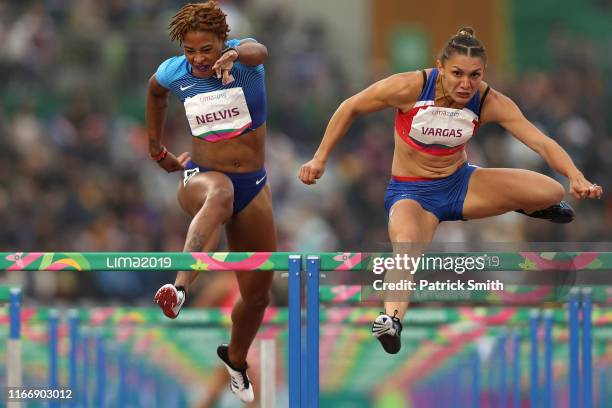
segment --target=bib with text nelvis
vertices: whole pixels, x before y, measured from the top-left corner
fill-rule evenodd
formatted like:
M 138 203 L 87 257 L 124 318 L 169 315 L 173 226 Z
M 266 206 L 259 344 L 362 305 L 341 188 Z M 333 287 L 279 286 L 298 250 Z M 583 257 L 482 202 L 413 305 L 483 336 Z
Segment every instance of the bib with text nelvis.
M 235 137 L 240 135 L 251 126 L 252 120 L 242 88 L 230 88 L 211 92 L 198 94 L 192 97 L 185 99 L 184 104 L 187 117 L 191 130 L 192 136 L 212 142 L 215 142 Z

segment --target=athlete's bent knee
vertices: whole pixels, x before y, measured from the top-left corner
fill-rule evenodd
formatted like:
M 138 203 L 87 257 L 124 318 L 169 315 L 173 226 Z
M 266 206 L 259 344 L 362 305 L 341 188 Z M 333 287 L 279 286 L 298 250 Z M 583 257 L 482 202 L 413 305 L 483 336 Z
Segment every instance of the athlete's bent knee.
M 554 199 L 554 203 L 558 203 L 563 200 L 565 194 L 565 190 L 564 188 L 559 182 L 555 181 L 555 185 L 553 194 L 552 194 Z
M 216 188 L 209 192 L 206 197 L 205 204 L 204 204 L 208 212 L 213 212 L 217 214 L 223 220 L 227 219 L 232 216 L 233 210 L 233 202 L 234 196 L 232 190 L 227 188 Z
M 551 179 L 549 185 L 547 189 L 546 199 L 547 201 L 546 205 L 553 205 L 558 203 L 563 200 L 565 193 L 564 187 L 560 183 L 555 180 Z

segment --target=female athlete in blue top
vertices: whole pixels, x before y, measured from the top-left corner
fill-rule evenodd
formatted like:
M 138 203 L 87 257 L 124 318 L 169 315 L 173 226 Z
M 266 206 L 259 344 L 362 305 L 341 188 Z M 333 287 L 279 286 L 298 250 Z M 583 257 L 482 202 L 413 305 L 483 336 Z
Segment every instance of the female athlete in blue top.
M 468 164 L 464 147 L 482 123 L 497 122 L 522 142 L 542 156 L 551 167 L 568 178 L 570 194 L 579 199 L 602 197 L 602 188 L 587 181 L 568 155 L 556 142 L 545 135 L 526 119 L 514 102 L 482 81 L 487 59 L 485 49 L 470 27 L 466 27 L 450 38 L 444 48 L 435 68 L 393 75 L 373 85 L 343 102 L 331 118 L 319 148 L 312 159 L 301 167 L 298 178 L 306 184 L 314 184 L 323 174 L 331 150 L 347 131 L 356 116 L 392 107 L 397 109 L 394 134 L 395 146 L 391 179 L 385 197 L 385 205 L 389 218 L 388 231 L 395 252 L 402 252 L 400 244 L 412 246 L 409 251 L 419 255 L 433 238 L 437 226 L 442 221 L 484 218 L 512 211 L 520 211 L 530 216 L 560 223 L 570 222 L 574 216 L 573 209 L 563 201 L 564 191 L 563 186 L 551 178 L 535 172 L 521 169 L 481 168 Z M 372 330 L 388 353 L 397 353 L 400 348 L 401 321 L 408 305 L 407 298 L 391 299 L 388 295 L 385 299 L 385 312 L 375 320 Z M 384 280 L 394 283 L 411 276 L 391 269 Z
M 267 252 L 276 250 L 276 232 L 273 217 L 271 195 L 264 166 L 266 126 L 266 101 L 263 64 L 267 57 L 267 48 L 253 39 L 229 40 L 226 16 L 213 0 L 206 3 L 186 4 L 170 22 L 171 40 L 178 40 L 183 50 L 183 55 L 170 58 L 162 63 L 149 81 L 146 112 L 150 156 L 166 172 L 183 171 L 177 193 L 179 204 L 192 217 L 184 248 L 188 252 L 216 251 L 224 225 L 230 251 L 243 252 L 250 251 Z M 219 345 L 217 352 L 231 375 L 231 389 L 244 402 L 252 401 L 255 394 L 246 373 L 246 358 L 268 304 L 273 272 L 252 272 L 236 271 L 241 297 L 232 310 L 232 330 L 229 345 Z M 176 157 L 162 145 L 163 127 L 170 91 L 183 102 L 191 132 L 192 156 L 185 152 Z M 166 316 L 176 319 L 191 284 L 198 272 L 184 271 L 178 273 L 174 284 L 168 284 L 159 289 L 154 298 Z

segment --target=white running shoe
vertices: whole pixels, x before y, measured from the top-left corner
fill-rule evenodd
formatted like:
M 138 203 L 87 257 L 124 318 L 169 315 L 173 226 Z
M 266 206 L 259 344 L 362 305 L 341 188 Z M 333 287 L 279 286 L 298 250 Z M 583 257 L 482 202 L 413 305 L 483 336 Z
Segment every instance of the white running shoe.
M 373 335 L 378 339 L 387 353 L 392 354 L 398 353 L 401 347 L 401 339 L 400 337 L 402 329 L 402 325 L 399 319 L 396 317 L 397 313 L 396 310 L 393 317 L 392 317 L 382 313 L 377 317 L 373 323 L 372 330 Z
M 154 297 L 154 302 L 159 305 L 165 315 L 174 320 L 178 315 L 182 306 L 185 301 L 185 292 L 182 290 L 178 290 L 173 284 L 164 284 L 157 292 Z
M 248 365 L 246 363 L 244 369 L 237 369 L 230 364 L 228 350 L 229 348 L 227 344 L 220 344 L 217 349 L 217 354 L 224 364 L 230 376 L 230 388 L 233 393 L 237 395 L 240 400 L 244 403 L 252 402 L 254 399 L 254 394 L 252 385 L 247 374 Z

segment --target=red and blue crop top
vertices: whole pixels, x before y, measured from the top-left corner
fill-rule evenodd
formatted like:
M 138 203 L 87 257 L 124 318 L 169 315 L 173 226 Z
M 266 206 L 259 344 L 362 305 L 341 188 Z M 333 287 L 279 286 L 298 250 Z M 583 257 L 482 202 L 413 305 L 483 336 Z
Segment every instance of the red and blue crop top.
M 488 86 L 482 99 L 478 90 L 463 109 L 458 109 L 434 106 L 435 102 L 435 86 L 439 71 L 435 68 L 430 71 L 429 78 L 423 70 L 425 84 L 419 98 L 412 109 L 404 113 L 398 109 L 395 120 L 395 128 L 399 136 L 412 147 L 418 150 L 429 154 L 443 156 L 452 154 L 465 148 L 467 143 L 475 133 L 478 127 L 480 111 L 484 100 L 489 90 Z

